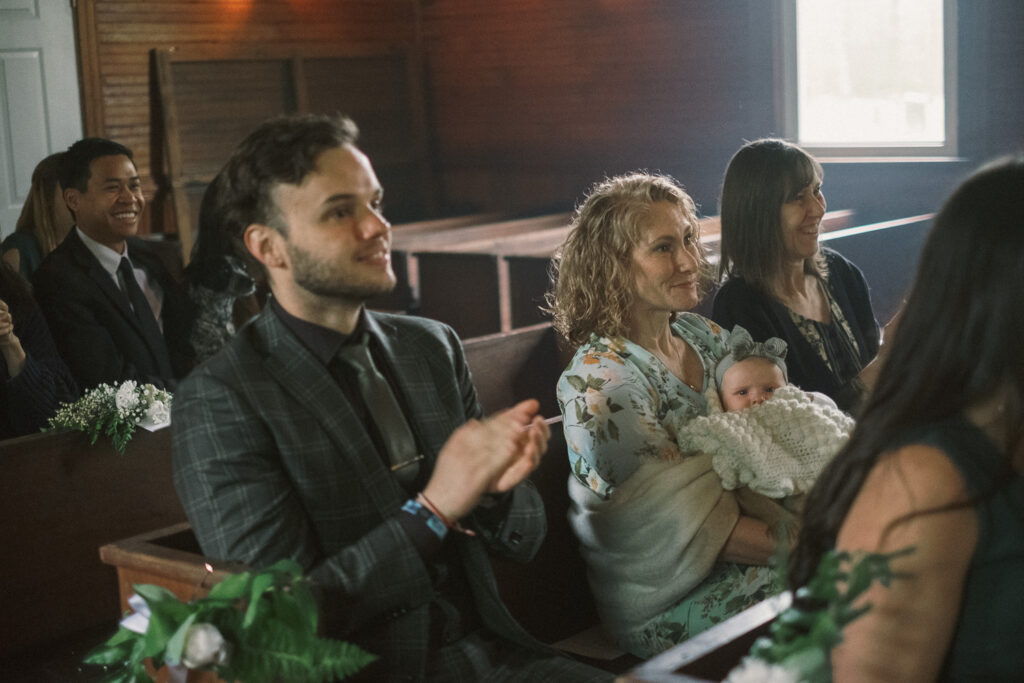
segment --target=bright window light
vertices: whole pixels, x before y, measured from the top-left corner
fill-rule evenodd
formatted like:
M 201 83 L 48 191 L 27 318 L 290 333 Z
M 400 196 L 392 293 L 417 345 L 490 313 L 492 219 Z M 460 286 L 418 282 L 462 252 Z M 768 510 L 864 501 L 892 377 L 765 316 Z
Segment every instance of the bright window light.
M 949 147 L 950 110 L 945 95 L 950 84 L 945 63 L 947 46 L 944 23 L 947 16 L 944 0 L 795 0 L 795 98 L 797 139 L 806 146 L 830 148 Z

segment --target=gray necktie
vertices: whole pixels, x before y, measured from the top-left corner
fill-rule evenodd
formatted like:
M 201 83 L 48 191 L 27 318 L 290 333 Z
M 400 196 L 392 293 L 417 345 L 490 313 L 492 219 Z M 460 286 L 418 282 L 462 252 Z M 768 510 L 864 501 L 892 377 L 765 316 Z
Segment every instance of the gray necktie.
M 358 342 L 343 346 L 336 356 L 355 371 L 359 389 L 367 409 L 376 425 L 390 464 L 390 468 L 405 489 L 412 490 L 420 468 L 418 462 L 424 458 L 419 453 L 409 425 L 388 382 L 376 366 L 368 347 L 369 335 L 364 332 Z

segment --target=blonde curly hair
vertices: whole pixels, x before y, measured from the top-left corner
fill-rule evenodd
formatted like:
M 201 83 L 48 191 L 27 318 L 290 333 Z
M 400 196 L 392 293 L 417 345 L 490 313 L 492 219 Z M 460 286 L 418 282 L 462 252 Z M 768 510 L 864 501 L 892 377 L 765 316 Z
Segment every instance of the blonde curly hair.
M 593 334 L 604 337 L 625 337 L 629 323 L 629 312 L 635 301 L 635 272 L 633 264 L 633 249 L 639 241 L 650 207 L 657 202 L 666 201 L 678 207 L 694 229 L 699 243 L 699 222 L 694 201 L 672 177 L 648 172 L 635 172 L 608 178 L 595 184 L 575 211 L 570 232 L 553 262 L 551 275 L 553 286 L 546 296 L 547 312 L 552 314 L 554 327 L 573 345 L 582 345 Z M 704 250 L 702 246 L 698 249 L 700 289 L 702 294 L 712 282 L 712 273 Z

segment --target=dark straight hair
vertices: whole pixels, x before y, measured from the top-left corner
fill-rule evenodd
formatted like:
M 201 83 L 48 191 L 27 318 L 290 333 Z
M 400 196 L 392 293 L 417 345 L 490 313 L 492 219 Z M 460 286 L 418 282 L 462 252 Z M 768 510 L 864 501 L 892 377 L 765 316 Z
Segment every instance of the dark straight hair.
M 724 177 L 720 203 L 721 225 L 721 255 L 717 277 L 737 275 L 742 277 L 750 284 L 769 294 L 783 271 L 785 253 L 781 225 L 781 210 L 784 203 L 793 199 L 806 186 L 823 177 L 823 169 L 816 160 L 799 146 L 777 138 L 766 138 L 748 142 L 736 152 L 730 161 Z M 805 270 L 820 277 L 824 277 L 824 265 L 820 256 L 805 262 Z
M 790 585 L 803 586 L 813 573 L 823 553 L 832 548 L 840 528 L 872 467 L 896 444 L 902 432 L 952 417 L 1007 388 L 1005 411 L 1006 434 L 1000 446 L 1008 449 L 1003 478 L 993 485 L 998 488 L 1011 480 L 1010 456 L 1024 439 L 1024 356 L 1021 352 L 1024 324 L 1024 155 L 984 166 L 958 187 L 937 215 L 921 255 L 916 277 L 880 374 L 846 446 L 827 467 L 808 496 L 800 539 L 789 573 Z

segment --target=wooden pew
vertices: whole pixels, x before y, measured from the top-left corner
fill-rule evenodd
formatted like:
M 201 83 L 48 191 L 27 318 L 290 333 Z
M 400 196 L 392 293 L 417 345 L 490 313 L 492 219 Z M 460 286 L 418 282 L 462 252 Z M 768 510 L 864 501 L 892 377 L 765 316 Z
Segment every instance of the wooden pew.
M 429 251 L 417 252 L 420 288 L 420 314 L 447 322 L 464 338 L 538 323 L 549 318 L 541 309 L 550 284 L 551 262 L 570 230 L 567 225 L 557 228 L 446 245 Z M 702 239 L 716 261 L 720 240 L 718 216 L 701 218 Z M 853 212 L 847 209 L 826 213 L 821 228 L 826 232 L 847 228 L 852 224 Z
M 558 227 L 568 224 L 570 217 L 569 213 L 556 213 L 494 222 L 482 221 L 474 221 L 449 229 L 415 232 L 393 231 L 392 250 L 411 252 L 430 249 L 446 245 L 498 238 L 547 228 Z
M 418 263 L 420 286 L 420 301 L 419 314 L 446 322 L 465 338 L 513 329 L 512 290 L 507 261 L 503 257 L 508 254 L 533 253 L 551 254 L 562 244 L 570 229 L 566 224 L 554 228 L 542 229 L 511 236 L 446 245 L 431 251 L 420 251 L 415 254 Z M 540 282 L 545 290 L 547 281 L 545 275 Z M 530 323 L 539 322 L 535 317 Z
M 539 309 L 550 283 L 548 271 L 551 260 L 570 232 L 567 216 L 566 224 L 552 228 L 517 234 L 445 245 L 415 254 L 418 263 L 420 286 L 420 314 L 449 323 L 463 338 L 509 330 L 548 319 Z M 718 219 L 703 219 L 713 223 Z
M 521 298 L 513 282 L 507 258 L 513 255 L 546 255 L 541 261 L 546 264 L 554 252 L 562 245 L 570 230 L 568 224 L 554 228 L 540 230 L 502 238 L 449 245 L 441 250 L 416 254 L 420 270 L 421 295 L 419 314 L 449 323 L 458 331 L 466 336 L 509 330 L 513 328 L 546 320 L 536 309 L 540 302 L 532 304 L 532 317 L 526 318 L 512 305 Z M 539 272 L 537 280 L 531 280 L 530 295 L 538 292 L 541 300 L 548 284 L 547 273 Z
M 568 223 L 569 214 L 562 213 L 465 227 L 405 237 L 396 235 L 392 245 L 392 260 L 396 273 L 404 272 L 409 284 L 410 312 L 420 312 L 422 305 L 422 269 L 418 256 L 419 252 L 449 249 L 455 245 L 481 242 L 563 226 Z M 464 338 L 499 331 L 500 326 L 490 325 L 465 327 L 460 324 L 452 325 Z
M 464 342 L 466 357 L 484 414 L 489 414 L 528 398 L 536 398 L 540 403 L 541 415 L 552 416 L 559 414 L 555 393 L 556 383 L 574 351 L 559 344 L 559 336 L 550 323 L 542 323 L 531 327 L 469 339 Z
M 618 649 L 599 625 L 596 609 L 586 578 L 586 569 L 575 537 L 567 521 L 569 502 L 567 484 L 570 468 L 565 438 L 555 396 L 555 384 L 574 350 L 564 345 L 549 322 L 468 340 L 464 343 L 467 360 L 485 413 L 490 413 L 530 397 L 540 400 L 542 414 L 551 416 L 547 420 L 552 433 L 547 452 L 538 468 L 530 477 L 545 503 L 549 533 L 537 556 L 526 565 L 495 559 L 493 563 L 501 595 L 514 616 L 536 637 L 610 671 L 620 672 L 640 661 Z
M 547 419 L 552 434 L 547 453 L 530 477 L 544 501 L 548 530 L 544 543 L 531 563 L 520 564 L 498 558 L 492 560 L 501 597 L 513 615 L 534 637 L 610 671 L 621 672 L 640 662 L 637 658 L 620 650 L 600 626 L 595 604 L 588 583 L 585 563 L 579 551 L 578 542 L 568 522 L 569 499 L 567 489 L 570 467 L 561 416 Z
M 757 638 L 768 633 L 771 621 L 791 604 L 792 596 L 788 591 L 757 604 L 698 635 L 652 658 L 621 676 L 618 681 L 634 683 L 697 683 L 723 680 L 730 670 L 739 664 Z
M 392 242 L 408 240 L 415 236 L 447 231 L 470 226 L 490 223 L 500 219 L 502 214 L 492 213 L 479 213 L 439 219 L 433 219 L 392 225 Z M 395 288 L 391 293 L 372 298 L 367 304 L 371 309 L 407 312 L 413 306 L 415 299 L 414 292 L 410 279 L 406 255 L 403 251 L 398 258 L 392 260 L 397 282 Z
M 83 432 L 64 432 L 33 435 L 0 442 L 0 467 L 3 471 L 3 490 L 0 494 L 0 543 L 4 556 L 0 577 L 3 619 L 0 628 L 0 656 L 6 656 L 43 643 L 69 637 L 96 626 L 114 622 L 119 615 L 115 574 L 100 562 L 96 552 L 100 546 L 123 537 L 186 520 L 172 483 L 169 428 L 153 433 L 139 429 L 123 455 L 116 454 L 105 438 L 91 447 Z
M 875 314 L 881 324 L 885 324 L 896 313 L 909 290 L 916 272 L 919 255 L 931 225 L 934 214 L 926 214 L 866 225 L 828 233 L 821 238 L 823 244 L 836 250 L 857 265 L 862 271 L 869 285 Z
M 231 563 L 219 563 L 215 566 L 202 556 L 198 543 L 188 522 L 182 522 L 107 544 L 99 548 L 100 559 L 116 571 L 121 613 L 129 611 L 128 599 L 135 593 L 135 584 L 154 584 L 168 589 L 184 602 L 205 597 L 212 587 L 231 574 L 247 570 L 246 565 Z M 187 671 L 185 683 L 225 683 L 211 671 Z M 169 683 L 170 674 L 166 666 L 155 672 L 150 665 L 150 674 L 157 683 Z

